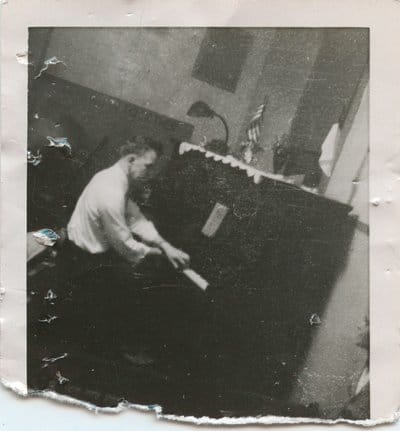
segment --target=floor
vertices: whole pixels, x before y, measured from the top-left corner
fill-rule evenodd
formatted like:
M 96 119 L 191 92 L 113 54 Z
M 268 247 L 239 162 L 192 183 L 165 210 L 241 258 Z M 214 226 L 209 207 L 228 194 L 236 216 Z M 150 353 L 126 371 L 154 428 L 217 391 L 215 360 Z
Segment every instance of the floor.
M 28 278 L 28 381 L 32 391 L 50 390 L 103 407 L 113 407 L 122 401 L 150 406 L 161 405 L 164 413 L 213 417 L 258 415 L 263 414 L 319 416 L 317 407 L 292 406 L 260 391 L 238 390 L 235 386 L 235 374 L 224 357 L 223 339 L 213 336 L 218 332 L 214 316 L 215 311 L 213 298 L 166 268 L 158 267 L 150 272 L 133 270 L 123 271 L 110 267 L 99 268 L 96 272 L 74 284 L 69 284 L 57 277 L 57 266 L 43 260 L 38 263 L 44 269 Z

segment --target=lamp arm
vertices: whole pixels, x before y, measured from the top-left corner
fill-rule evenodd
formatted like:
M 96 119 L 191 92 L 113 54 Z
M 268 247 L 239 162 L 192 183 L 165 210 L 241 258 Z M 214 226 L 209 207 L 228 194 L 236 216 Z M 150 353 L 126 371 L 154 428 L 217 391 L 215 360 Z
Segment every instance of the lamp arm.
M 229 138 L 229 131 L 227 123 L 224 117 L 217 113 L 214 113 L 214 116 L 219 118 L 222 122 L 224 126 L 225 130 L 225 138 L 224 142 L 227 146 Z

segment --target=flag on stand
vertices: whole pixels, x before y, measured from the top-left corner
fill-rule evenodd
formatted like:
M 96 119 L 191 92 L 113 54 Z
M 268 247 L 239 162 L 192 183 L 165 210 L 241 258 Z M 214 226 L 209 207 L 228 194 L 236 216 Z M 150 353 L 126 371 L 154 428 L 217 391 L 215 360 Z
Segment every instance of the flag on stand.
M 242 145 L 242 151 L 243 157 L 246 163 L 250 163 L 252 161 L 253 155 L 254 150 L 257 150 L 259 146 L 259 141 L 261 129 L 262 124 L 265 111 L 267 104 L 267 97 L 265 97 L 264 101 L 258 106 L 253 115 L 246 129 L 246 134 L 247 140 Z
M 250 142 L 256 145 L 259 143 L 259 140 L 262 122 L 267 103 L 267 98 L 265 98 L 262 104 L 259 105 L 251 119 L 249 124 L 246 130 L 246 134 L 249 142 Z

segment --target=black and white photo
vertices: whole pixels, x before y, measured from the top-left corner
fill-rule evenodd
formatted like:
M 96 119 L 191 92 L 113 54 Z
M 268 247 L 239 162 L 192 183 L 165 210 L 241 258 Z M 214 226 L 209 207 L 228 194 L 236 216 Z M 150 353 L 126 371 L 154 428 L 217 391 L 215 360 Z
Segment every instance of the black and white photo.
M 32 393 L 51 391 L 102 407 L 114 407 L 122 402 L 160 407 L 164 414 L 208 418 L 274 416 L 361 420 L 370 418 L 369 397 L 369 32 L 368 28 L 176 27 L 30 27 L 29 32 L 28 79 L 27 240 L 27 384 Z

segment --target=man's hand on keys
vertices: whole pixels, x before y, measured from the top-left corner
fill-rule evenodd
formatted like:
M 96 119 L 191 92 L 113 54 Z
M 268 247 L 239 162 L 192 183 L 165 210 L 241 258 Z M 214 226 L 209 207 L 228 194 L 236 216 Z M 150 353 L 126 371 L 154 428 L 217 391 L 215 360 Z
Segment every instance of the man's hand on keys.
M 190 258 L 188 254 L 176 248 L 167 242 L 165 240 L 160 246 L 160 248 L 168 260 L 174 267 L 176 269 L 181 270 L 187 268 L 190 262 Z

